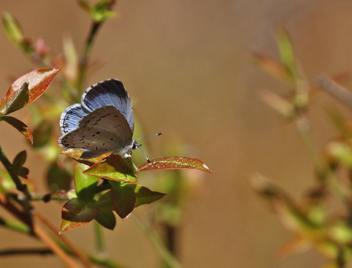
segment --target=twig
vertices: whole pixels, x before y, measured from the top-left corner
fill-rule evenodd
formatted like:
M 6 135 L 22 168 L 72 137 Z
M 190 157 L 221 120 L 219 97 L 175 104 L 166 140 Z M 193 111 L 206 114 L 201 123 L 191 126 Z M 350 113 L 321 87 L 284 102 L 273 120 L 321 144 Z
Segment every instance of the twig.
M 181 268 L 181 265 L 175 258 L 167 249 L 165 245 L 160 236 L 156 232 L 149 228 L 149 226 L 145 223 L 138 217 L 137 213 L 133 213 L 133 218 L 137 224 L 143 231 L 155 247 L 158 252 L 163 260 L 167 263 L 168 267 L 173 268 Z
M 77 95 L 80 99 L 81 94 L 83 90 L 84 84 L 86 77 L 87 66 L 89 61 L 89 54 L 92 48 L 93 42 L 96 35 L 100 27 L 103 23 L 105 21 L 101 21 L 97 22 L 93 21 L 91 27 L 90 32 L 86 41 L 82 56 L 80 60 L 79 71 L 77 83 Z
M 27 212 L 30 219 L 31 218 L 30 214 L 32 209 L 32 207 L 29 201 L 31 198 L 31 197 L 26 184 L 22 184 L 21 180 L 19 178 L 15 172 L 13 172 L 11 163 L 8 159 L 0 146 L 0 160 L 4 166 L 11 177 L 16 186 L 17 190 L 23 192 L 26 198 L 27 199 L 23 200 L 24 208 Z
M 335 82 L 334 80 L 327 76 L 323 75 L 317 78 L 317 81 L 318 85 L 328 93 L 343 103 L 351 109 L 352 109 L 352 94 L 349 90 Z
M 41 249 L 12 249 L 4 250 L 0 251 L 0 256 L 19 255 L 42 255 L 53 254 L 53 251 L 49 249 L 45 248 Z
M 80 268 L 80 266 L 70 257 L 46 234 L 37 224 L 34 224 L 33 227 L 35 233 L 56 255 L 61 258 L 61 259 L 68 267 L 75 268 Z M 94 266 L 89 266 L 92 267 Z
M 62 242 L 66 245 L 79 260 L 83 263 L 85 267 L 91 268 L 94 266 L 91 262 L 80 249 L 79 249 L 64 235 L 63 234 L 59 235 L 58 231 L 44 215 L 37 210 L 36 210 L 34 214 L 34 216 L 47 226 Z
M 105 243 L 104 238 L 103 231 L 102 227 L 98 222 L 94 221 L 94 226 L 95 236 L 96 248 L 99 254 L 105 255 L 106 253 Z

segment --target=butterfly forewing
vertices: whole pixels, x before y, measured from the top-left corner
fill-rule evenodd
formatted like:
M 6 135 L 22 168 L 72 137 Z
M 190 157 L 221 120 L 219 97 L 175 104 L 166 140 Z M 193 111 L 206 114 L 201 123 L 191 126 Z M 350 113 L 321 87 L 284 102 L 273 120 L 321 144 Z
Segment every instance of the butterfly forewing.
M 95 110 L 83 118 L 79 123 L 79 128 L 73 131 L 72 131 L 61 137 L 59 141 L 60 145 L 66 148 L 77 148 L 93 152 L 88 156 L 88 151 L 86 154 L 86 158 L 90 158 L 104 153 L 111 152 L 122 154 L 131 149 L 132 143 L 132 133 L 127 121 L 121 113 L 114 106 L 106 106 Z
M 134 125 L 132 108 L 130 98 L 121 81 L 114 79 L 109 79 L 95 84 L 90 87 L 83 93 L 81 102 L 83 107 L 88 110 L 92 110 L 92 111 L 105 106 L 113 106 L 123 114 L 129 125 L 133 134 Z

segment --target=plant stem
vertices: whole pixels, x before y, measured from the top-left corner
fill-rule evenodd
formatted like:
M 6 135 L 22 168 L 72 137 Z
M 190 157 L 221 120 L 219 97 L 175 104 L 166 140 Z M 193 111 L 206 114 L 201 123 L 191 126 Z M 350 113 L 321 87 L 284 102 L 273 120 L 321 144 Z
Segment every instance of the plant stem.
M 94 221 L 94 227 L 96 243 L 96 248 L 98 252 L 98 253 L 106 255 L 105 241 L 102 227 L 98 222 Z
M 16 186 L 17 190 L 21 191 L 25 196 L 25 199 L 21 202 L 30 222 L 32 221 L 31 218 L 32 218 L 31 213 L 32 207 L 29 201 L 31 200 L 31 196 L 27 188 L 27 185 L 22 183 L 20 179 L 17 175 L 12 169 L 12 165 L 10 161 L 8 160 L 0 145 L 0 160 L 1 162 L 4 166 L 11 177 Z
M 77 85 L 77 96 L 79 97 L 78 102 L 80 101 L 80 97 L 82 93 L 86 76 L 87 67 L 89 60 L 89 55 L 92 48 L 93 42 L 96 35 L 99 29 L 103 22 L 104 21 L 101 21 L 97 22 L 93 21 L 91 27 L 90 32 L 86 41 L 82 56 L 80 60 L 79 71 Z
M 20 254 L 23 255 L 42 255 L 53 254 L 52 250 L 45 248 L 41 249 L 12 249 L 4 250 L 0 251 L 0 256 L 18 255 Z
M 158 233 L 153 230 L 143 221 L 138 217 L 137 213 L 133 214 L 135 221 L 149 239 L 155 247 L 157 251 L 166 264 L 171 268 L 181 268 L 181 265 L 175 258 L 167 249 L 164 243 Z
M 49 202 L 51 200 L 69 200 L 69 197 L 68 197 L 66 192 L 60 192 L 58 193 L 49 194 L 45 194 L 33 193 L 32 196 L 32 201 L 40 201 Z

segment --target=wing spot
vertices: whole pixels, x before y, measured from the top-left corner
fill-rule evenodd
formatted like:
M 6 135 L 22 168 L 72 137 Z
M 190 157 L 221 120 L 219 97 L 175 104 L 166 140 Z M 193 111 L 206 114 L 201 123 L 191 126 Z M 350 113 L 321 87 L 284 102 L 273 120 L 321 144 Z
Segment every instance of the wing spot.
M 114 138 L 109 139 L 112 141 L 113 139 Z
M 97 150 L 100 148 L 96 147 L 96 151 Z
M 105 143 L 102 144 L 105 145 Z
M 97 134 L 93 134 L 92 137 L 93 137 Z
M 104 150 L 107 151 L 107 149 Z
M 96 134 L 100 134 L 99 130 L 97 133 L 96 131 Z

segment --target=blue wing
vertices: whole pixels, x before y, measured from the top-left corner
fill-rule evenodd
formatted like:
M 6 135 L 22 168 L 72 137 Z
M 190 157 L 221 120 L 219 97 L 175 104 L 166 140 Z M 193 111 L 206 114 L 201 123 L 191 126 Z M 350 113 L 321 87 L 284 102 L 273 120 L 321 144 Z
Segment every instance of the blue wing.
M 75 104 L 65 109 L 61 116 L 60 121 L 60 126 L 62 134 L 65 134 L 74 130 L 78 128 L 79 127 L 79 123 L 82 119 L 82 118 L 86 116 L 91 112 L 84 108 L 79 104 Z
M 114 79 L 109 79 L 93 85 L 90 87 L 83 93 L 81 101 L 84 110 L 88 110 L 92 111 L 105 106 L 113 106 L 119 110 L 125 118 L 128 123 L 130 128 L 133 134 L 134 127 L 133 112 L 131 103 L 130 98 L 121 81 Z

